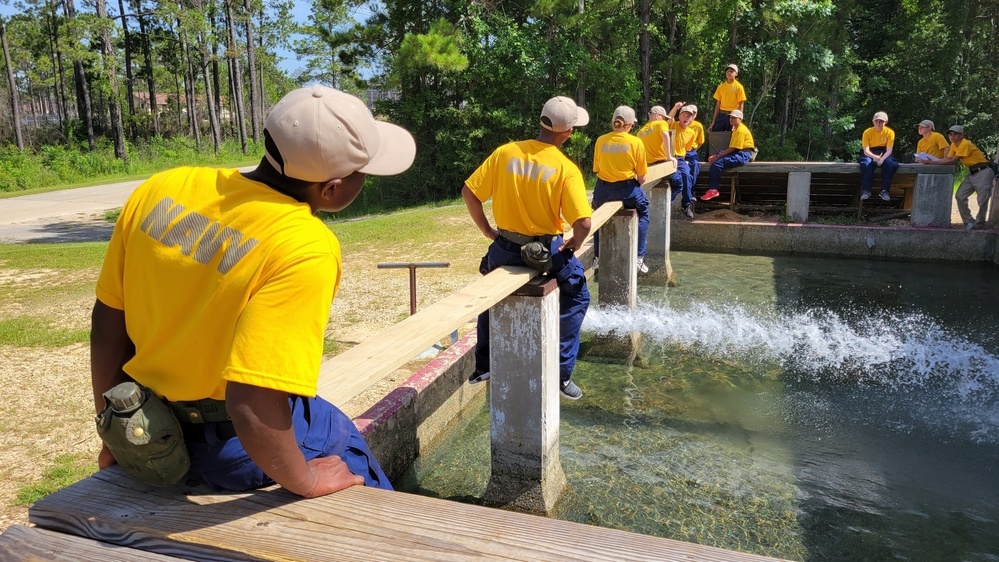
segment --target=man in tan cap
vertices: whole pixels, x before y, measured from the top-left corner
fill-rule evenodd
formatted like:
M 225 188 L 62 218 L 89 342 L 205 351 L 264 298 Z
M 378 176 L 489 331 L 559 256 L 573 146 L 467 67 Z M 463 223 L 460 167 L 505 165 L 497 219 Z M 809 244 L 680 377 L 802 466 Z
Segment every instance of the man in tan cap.
M 936 132 L 933 121 L 927 119 L 922 121 L 918 124 L 917 129 L 922 138 L 918 142 L 914 158 L 917 163 L 928 164 L 936 164 L 939 159 L 945 156 L 949 147 L 949 143 L 940 133 Z
M 528 265 L 557 280 L 559 288 L 560 332 L 560 393 L 567 399 L 576 400 L 582 397 L 582 391 L 571 379 L 579 348 L 580 330 L 590 299 L 583 266 L 575 255 L 590 232 L 592 211 L 588 201 L 582 174 L 577 166 L 558 149 L 570 137 L 575 127 L 589 123 L 589 114 L 568 97 L 560 96 L 547 100 L 541 111 L 539 136 L 535 139 L 511 142 L 498 147 L 465 182 L 461 193 L 473 221 L 483 235 L 492 241 L 480 266 L 480 272 L 484 275 L 503 265 Z M 489 335 L 488 310 L 478 317 L 475 369 L 468 382 L 473 384 L 490 380 Z M 483 203 L 492 198 L 495 229 L 484 214 Z M 572 226 L 572 237 L 564 240 L 562 234 L 562 217 Z
M 708 159 L 709 169 L 709 189 L 699 199 L 706 201 L 718 197 L 722 172 L 726 169 L 745 165 L 752 160 L 756 151 L 755 142 L 749 129 L 743 122 L 743 111 L 736 109 L 728 115 L 732 130 L 729 147 L 719 153 L 710 155 Z
M 748 99 L 743 85 L 736 79 L 739 71 L 738 66 L 730 63 L 725 70 L 726 80 L 717 87 L 713 97 L 715 101 L 711 130 L 724 132 L 733 130 L 727 116 L 734 110 L 744 111 L 744 102 Z
M 105 393 L 120 383 L 134 380 L 166 403 L 179 420 L 190 461 L 189 474 L 220 490 L 247 490 L 275 483 L 302 497 L 317 497 L 359 484 L 391 489 L 390 483 L 351 420 L 337 408 L 316 395 L 328 313 L 342 273 L 339 240 L 315 214 L 343 210 L 360 194 L 366 175 L 390 175 L 406 171 L 415 157 L 415 141 L 403 128 L 374 120 L 362 100 L 337 90 L 319 85 L 291 91 L 272 109 L 265 122 L 265 156 L 254 171 L 184 167 L 157 174 L 136 189 L 126 203 L 115 227 L 96 289 L 91 336 L 92 387 L 97 411 L 104 409 Z M 107 447 L 98 456 L 101 470 L 116 461 Z
M 890 200 L 889 190 L 893 176 L 899 166 L 897 162 L 892 155 L 895 136 L 895 132 L 887 126 L 888 117 L 885 112 L 879 111 L 873 115 L 873 126 L 865 130 L 862 137 L 862 152 L 858 159 L 861 170 L 861 201 L 870 198 L 875 169 L 880 165 L 882 181 L 880 196 L 885 201 Z
M 968 173 L 959 186 L 955 194 L 958 209 L 966 228 L 970 230 L 986 222 L 988 204 L 996 175 L 995 164 L 990 163 L 986 156 L 970 141 L 964 137 L 963 126 L 955 125 L 948 129 L 948 133 L 951 143 L 946 157 L 940 159 L 937 163 L 943 165 L 952 165 L 959 161 L 968 168 Z M 976 218 L 972 216 L 968 203 L 968 199 L 972 193 L 977 193 L 978 213 Z

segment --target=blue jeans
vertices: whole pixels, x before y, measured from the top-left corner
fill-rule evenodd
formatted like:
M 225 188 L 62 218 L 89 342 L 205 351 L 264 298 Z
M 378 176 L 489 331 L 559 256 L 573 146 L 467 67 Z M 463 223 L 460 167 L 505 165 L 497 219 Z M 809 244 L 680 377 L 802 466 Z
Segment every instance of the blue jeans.
M 877 166 L 872 159 L 864 154 L 861 154 L 858 160 L 861 170 L 861 188 L 863 193 L 870 193 L 872 188 L 874 173 Z M 888 193 L 893 176 L 900 166 L 893 156 L 888 156 L 881 165 L 881 190 Z M 873 149 L 871 150 L 876 154 L 883 154 L 883 151 L 879 152 Z
M 720 111 L 717 117 L 712 124 L 710 130 L 716 132 L 727 132 L 733 130 L 729 118 L 729 113 Z
M 723 170 L 748 164 L 753 154 L 747 150 L 740 150 L 717 159 L 710 165 L 709 172 L 709 189 L 718 189 Z
M 691 186 L 695 185 L 700 171 L 700 164 L 698 152 L 694 150 L 686 152 L 684 159 L 688 164 L 691 176 L 693 180 Z
M 306 460 L 337 455 L 345 462 L 351 473 L 364 477 L 365 485 L 391 490 L 392 486 L 351 419 L 332 404 L 319 397 L 312 398 L 293 396 L 288 398 L 292 411 L 292 422 L 300 448 Z M 198 478 L 217 490 L 245 491 L 270 485 L 274 483 L 249 457 L 237 437 L 220 439 L 216 436 L 216 423 L 203 424 L 204 442 L 188 440 L 187 446 L 191 459 L 190 476 Z
M 582 263 L 570 252 L 556 252 L 562 243 L 562 236 L 556 236 L 552 242 L 550 248 L 552 255 L 552 267 L 547 276 L 557 280 L 559 288 L 560 381 L 565 382 L 571 378 L 579 349 L 581 325 L 590 301 L 590 296 Z M 526 265 L 521 257 L 519 245 L 498 237 L 489 247 L 480 264 L 480 272 L 484 275 L 501 266 L 508 265 Z M 485 372 L 490 370 L 489 343 L 489 310 L 479 315 L 477 323 L 477 340 L 475 352 L 475 367 L 477 371 Z
M 677 159 L 677 171 L 668 178 L 668 180 L 672 189 L 671 202 L 675 200 L 678 194 L 682 193 L 681 204 L 683 208 L 689 207 L 693 199 L 693 179 L 691 176 L 691 171 L 689 165 L 685 159 Z
M 606 201 L 621 201 L 624 207 L 636 209 L 638 216 L 638 257 L 643 257 L 646 253 L 646 243 L 647 233 L 650 221 L 649 208 L 649 202 L 638 181 L 634 179 L 615 182 L 607 182 L 598 178 L 594 191 L 592 205 L 595 210 Z M 595 255 L 599 256 L 599 231 L 593 235 Z

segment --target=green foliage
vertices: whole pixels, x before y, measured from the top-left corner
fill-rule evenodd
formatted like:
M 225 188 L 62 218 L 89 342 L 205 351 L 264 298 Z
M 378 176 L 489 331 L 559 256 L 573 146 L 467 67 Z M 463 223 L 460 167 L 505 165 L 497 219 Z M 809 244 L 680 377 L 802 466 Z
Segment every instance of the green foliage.
M 23 487 L 18 490 L 15 505 L 29 506 L 43 497 L 77 482 L 93 474 L 97 470 L 97 466 L 89 454 L 79 454 L 75 455 L 59 455 L 54 461 L 54 465 L 47 469 L 39 481 Z
M 90 152 L 85 143 L 74 146 L 54 145 L 44 146 L 38 151 L 19 151 L 13 146 L 0 147 L 0 192 L 14 192 L 65 184 L 79 184 L 83 178 L 97 184 L 101 181 L 130 176 L 146 176 L 159 171 L 183 165 L 226 166 L 256 162 L 262 154 L 262 147 L 251 145 L 251 156 L 244 156 L 237 140 L 224 141 L 220 153 L 216 154 L 206 145 L 199 151 L 193 140 L 185 137 L 153 137 L 143 142 L 127 147 L 131 160 L 126 164 L 116 158 L 110 140 L 101 139 L 95 152 Z

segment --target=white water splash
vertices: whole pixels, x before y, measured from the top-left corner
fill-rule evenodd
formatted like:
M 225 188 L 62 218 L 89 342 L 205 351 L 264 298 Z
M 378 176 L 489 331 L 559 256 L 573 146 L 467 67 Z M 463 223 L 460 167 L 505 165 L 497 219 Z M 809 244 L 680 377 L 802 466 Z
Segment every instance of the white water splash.
M 819 380 L 845 380 L 898 387 L 922 387 L 941 382 L 962 399 L 990 397 L 999 394 L 999 357 L 959 334 L 952 333 L 927 317 L 914 314 L 869 316 L 857 322 L 848 322 L 834 312 L 823 310 L 781 315 L 757 313 L 735 305 L 711 305 L 700 303 L 686 310 L 641 306 L 634 311 L 610 308 L 588 310 L 582 330 L 599 334 L 640 332 L 648 340 L 695 350 L 709 356 L 753 362 L 768 362 L 781 364 L 801 376 Z

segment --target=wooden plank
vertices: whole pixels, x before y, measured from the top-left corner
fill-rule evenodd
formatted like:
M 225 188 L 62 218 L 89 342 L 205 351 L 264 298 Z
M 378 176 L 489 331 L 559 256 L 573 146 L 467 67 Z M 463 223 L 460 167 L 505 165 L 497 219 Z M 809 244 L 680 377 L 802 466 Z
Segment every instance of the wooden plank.
M 14 525 L 7 528 L 0 537 L 0 560 L 7 562 L 106 562 L 110 560 L 126 560 L 130 562 L 166 562 L 182 560 L 177 558 L 97 541 L 90 539 L 34 527 Z
M 537 271 L 527 267 L 504 266 L 492 272 L 425 309 L 392 326 L 375 336 L 323 363 L 320 369 L 318 394 L 335 404 L 343 404 L 393 372 L 464 324 L 472 320 L 538 275 Z M 621 208 L 619 201 L 605 203 L 593 213 L 591 235 Z
M 770 162 L 754 161 L 738 168 L 739 172 L 754 173 L 785 173 L 796 171 L 819 173 L 860 173 L 858 163 L 842 162 Z M 933 174 L 954 174 L 957 166 L 949 165 L 900 164 L 896 175 Z
M 275 487 L 248 493 L 212 495 L 196 488 L 153 489 L 138 483 L 114 466 L 38 501 L 29 511 L 29 518 L 35 525 L 154 552 L 199 560 L 306 560 L 318 562 L 333 560 L 410 560 L 461 561 L 473 559 L 513 561 L 569 560 L 650 561 L 761 561 L 774 559 L 678 541 L 409 494 L 356 486 L 322 498 L 303 500 Z

